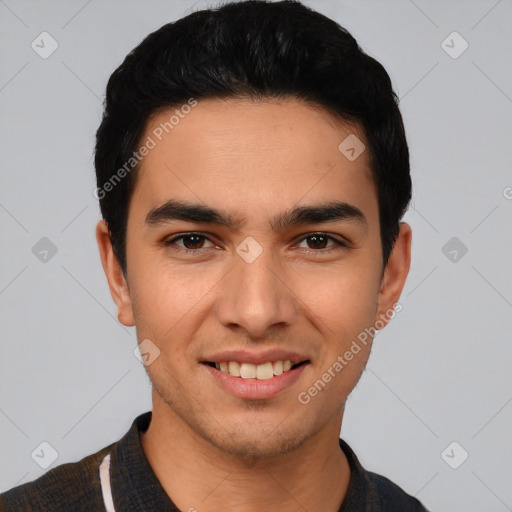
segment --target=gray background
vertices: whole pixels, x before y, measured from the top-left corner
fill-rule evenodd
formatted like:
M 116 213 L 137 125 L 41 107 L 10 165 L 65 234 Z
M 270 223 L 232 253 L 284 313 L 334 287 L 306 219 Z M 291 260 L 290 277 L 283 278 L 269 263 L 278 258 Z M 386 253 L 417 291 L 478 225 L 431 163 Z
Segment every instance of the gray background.
M 451 1 L 355 1 L 315 0 L 304 2 L 346 26 L 364 48 L 387 68 L 400 99 L 410 147 L 414 194 L 412 206 L 405 218 L 413 228 L 413 264 L 401 301 L 403 309 L 377 337 L 367 370 L 348 402 L 341 435 L 351 444 L 366 468 L 386 475 L 434 511 L 512 511 L 512 403 L 511 355 L 512 307 L 512 164 L 512 4 L 511 0 Z M 0 0 L 0 97 L 1 123 L 0 222 L 2 246 L 0 253 L 0 315 L 2 331 L 0 369 L 0 491 L 34 479 L 47 471 L 35 463 L 50 463 L 52 450 L 40 442 L 48 442 L 59 455 L 50 467 L 85 456 L 122 437 L 136 415 L 151 408 L 149 383 L 141 363 L 134 357 L 135 331 L 119 324 L 100 263 L 93 230 L 100 214 L 94 191 L 93 147 L 106 81 L 125 55 L 151 31 L 206 4 L 200 1 L 48 1 Z M 60 45 L 52 55 L 43 60 L 30 46 L 46 30 Z M 455 30 L 470 44 L 458 58 L 463 42 L 455 36 L 442 43 Z M 58 250 L 44 254 L 46 236 Z M 470 456 L 462 464 L 464 449 Z

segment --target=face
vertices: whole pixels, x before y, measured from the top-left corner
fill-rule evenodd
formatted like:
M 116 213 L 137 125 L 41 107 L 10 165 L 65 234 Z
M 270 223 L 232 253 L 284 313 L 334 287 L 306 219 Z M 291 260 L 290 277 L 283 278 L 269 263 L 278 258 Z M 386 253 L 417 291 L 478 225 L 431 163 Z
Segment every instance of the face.
M 401 292 L 409 266 L 410 229 L 402 223 L 400 236 L 383 275 L 377 192 L 370 171 L 367 151 L 350 160 L 337 147 L 351 134 L 365 144 L 364 133 L 321 110 L 311 108 L 299 100 L 264 101 L 230 100 L 202 100 L 160 140 L 154 136 L 174 111 L 156 113 L 148 123 L 143 141 L 150 135 L 157 143 L 143 159 L 130 205 L 127 227 L 127 272 L 124 278 L 112 253 L 104 223 L 98 224 L 98 239 L 109 284 L 123 325 L 135 325 L 139 342 L 144 342 L 155 359 L 145 368 L 160 399 L 160 412 L 179 420 L 206 441 L 227 453 L 269 455 L 283 453 L 330 429 L 339 431 L 344 403 L 362 373 L 370 351 L 371 338 L 352 347 L 360 334 L 380 320 L 385 325 Z

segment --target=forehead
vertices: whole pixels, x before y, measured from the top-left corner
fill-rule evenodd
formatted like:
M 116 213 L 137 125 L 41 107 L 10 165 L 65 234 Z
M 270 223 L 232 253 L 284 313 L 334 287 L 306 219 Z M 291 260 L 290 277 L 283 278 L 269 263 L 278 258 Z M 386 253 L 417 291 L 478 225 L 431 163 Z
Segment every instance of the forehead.
M 297 99 L 255 101 L 248 99 L 199 99 L 194 107 L 192 102 L 155 113 L 149 119 L 141 142 L 152 146 L 140 164 L 133 198 L 134 202 L 143 204 L 147 211 L 173 198 L 198 201 L 214 207 L 241 212 L 278 211 L 278 207 L 322 201 L 344 200 L 364 209 L 376 207 L 377 196 L 369 162 L 369 157 L 363 130 L 357 124 L 349 124 L 321 108 L 314 108 Z

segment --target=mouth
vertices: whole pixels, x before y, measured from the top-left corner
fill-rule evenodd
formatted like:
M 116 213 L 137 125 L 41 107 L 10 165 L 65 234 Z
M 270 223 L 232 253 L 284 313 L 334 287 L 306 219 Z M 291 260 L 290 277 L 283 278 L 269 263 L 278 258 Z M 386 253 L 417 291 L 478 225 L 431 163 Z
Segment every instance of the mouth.
M 309 359 L 297 362 L 289 360 L 278 360 L 276 361 L 271 361 L 260 364 L 254 364 L 245 362 L 233 361 L 223 361 L 219 362 L 207 361 L 203 361 L 202 363 L 223 373 L 235 378 L 251 380 L 269 380 L 287 373 L 305 365 L 310 363 Z
M 283 399 L 290 394 L 295 387 L 299 386 L 303 372 L 309 373 L 309 367 L 313 366 L 312 359 L 309 359 L 307 354 L 278 347 L 269 348 L 250 351 L 246 349 L 226 349 L 220 352 L 204 354 L 199 362 L 207 377 L 222 390 L 230 395 L 247 400 L 266 400 L 276 398 L 282 395 Z M 305 380 L 311 380 L 311 376 Z

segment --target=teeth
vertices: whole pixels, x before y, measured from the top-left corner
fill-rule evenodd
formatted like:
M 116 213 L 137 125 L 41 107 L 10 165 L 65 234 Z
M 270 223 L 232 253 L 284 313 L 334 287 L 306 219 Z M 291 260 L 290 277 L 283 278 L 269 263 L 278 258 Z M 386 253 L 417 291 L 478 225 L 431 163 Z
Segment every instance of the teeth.
M 256 367 L 256 378 L 259 380 L 266 380 L 270 379 L 274 376 L 273 371 L 273 367 L 272 362 L 267 362 Z
M 254 379 L 256 376 L 256 365 L 248 363 L 242 363 L 240 367 L 240 376 L 245 379 Z
M 240 377 L 246 379 L 251 379 L 266 380 L 270 379 L 274 376 L 278 376 L 285 372 L 290 370 L 295 363 L 289 360 L 283 361 L 268 362 L 258 365 L 247 363 L 240 363 L 236 361 L 222 362 L 215 364 L 216 368 L 235 377 Z
M 235 361 L 232 361 L 228 363 L 228 368 L 227 372 L 233 376 L 240 377 L 241 373 L 241 368 L 239 363 Z

